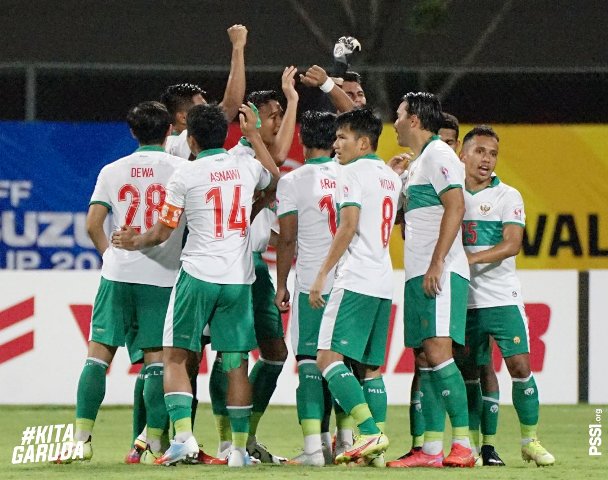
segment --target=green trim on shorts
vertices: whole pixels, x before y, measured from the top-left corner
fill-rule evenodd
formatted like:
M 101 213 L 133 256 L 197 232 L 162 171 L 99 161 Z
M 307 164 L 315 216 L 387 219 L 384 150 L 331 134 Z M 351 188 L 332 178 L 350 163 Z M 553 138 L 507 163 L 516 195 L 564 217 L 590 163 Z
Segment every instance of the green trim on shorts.
M 142 350 L 162 347 L 164 321 L 172 289 L 167 287 L 112 281 L 101 277 L 100 283 L 94 304 L 91 329 L 91 340 L 106 345 L 118 347 L 127 346 L 132 364 L 141 360 Z
M 427 297 L 422 288 L 424 276 L 415 277 L 407 281 L 404 288 L 404 333 L 405 347 L 419 348 L 425 339 L 436 337 L 450 337 L 457 343 L 464 345 L 465 340 L 466 308 L 468 297 L 469 281 L 454 272 L 447 272 L 450 276 L 444 276 L 449 283 L 448 285 L 445 279 L 442 288 L 442 294 L 436 297 Z M 449 289 L 449 298 L 445 295 Z
M 489 365 L 491 357 L 491 349 L 490 336 L 493 337 L 501 352 L 504 359 L 515 355 L 529 353 L 529 341 L 524 307 L 517 305 L 504 306 L 470 309 L 467 312 L 466 340 L 467 350 L 478 366 Z

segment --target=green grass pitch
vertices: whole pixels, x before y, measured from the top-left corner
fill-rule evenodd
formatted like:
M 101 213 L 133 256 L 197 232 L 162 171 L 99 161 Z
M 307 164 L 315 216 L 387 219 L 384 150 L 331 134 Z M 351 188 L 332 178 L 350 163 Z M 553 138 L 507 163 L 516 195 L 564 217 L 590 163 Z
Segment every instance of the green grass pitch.
M 436 470 L 417 469 L 410 471 L 398 469 L 348 468 L 341 466 L 321 468 L 282 466 L 259 466 L 236 470 L 221 466 L 181 465 L 174 467 L 155 467 L 140 465 L 124 465 L 122 461 L 129 448 L 131 429 L 131 410 L 126 407 L 102 407 L 96 425 L 93 445 L 94 455 L 92 461 L 67 465 L 41 464 L 11 464 L 13 447 L 20 444 L 22 431 L 29 426 L 68 423 L 73 422 L 74 409 L 69 407 L 0 407 L 0 478 L 13 479 L 31 478 L 62 479 L 100 478 L 107 479 L 129 478 L 156 479 L 175 479 L 201 477 L 208 479 L 222 478 L 275 479 L 305 478 L 309 480 L 359 478 L 367 480 L 391 477 L 415 476 L 416 480 L 453 478 L 462 479 L 476 478 L 483 479 L 608 479 L 608 440 L 601 446 L 602 456 L 590 457 L 588 453 L 589 442 L 588 425 L 595 423 L 595 407 L 586 405 L 571 406 L 541 406 L 540 441 L 556 456 L 556 466 L 540 468 L 522 461 L 519 452 L 519 429 L 514 409 L 509 406 L 501 406 L 497 450 L 508 466 L 501 468 L 451 469 Z M 289 457 L 298 455 L 302 441 L 294 407 L 271 407 L 260 423 L 258 438 L 277 454 Z M 409 446 L 407 407 L 390 407 L 386 430 L 391 442 L 386 458 L 391 460 L 402 454 Z M 216 453 L 216 433 L 209 405 L 200 405 L 195 430 L 196 437 L 209 453 Z

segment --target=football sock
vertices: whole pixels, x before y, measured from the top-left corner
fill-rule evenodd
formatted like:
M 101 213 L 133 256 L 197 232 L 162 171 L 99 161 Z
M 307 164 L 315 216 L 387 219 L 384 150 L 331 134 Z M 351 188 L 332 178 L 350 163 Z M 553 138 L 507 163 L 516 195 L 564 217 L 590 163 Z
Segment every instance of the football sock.
M 147 423 L 147 441 L 152 451 L 157 452 L 161 450 L 161 438 L 163 431 L 168 427 L 168 415 L 164 401 L 163 378 L 163 363 L 154 363 L 147 366 L 146 371 L 146 378 L 144 386 L 144 394 Z
M 532 439 L 536 439 L 536 428 L 538 423 L 539 413 L 539 407 L 538 390 L 533 376 L 532 374 L 527 378 L 520 379 L 512 378 L 512 394 L 513 404 L 518 415 L 520 425 L 522 441 L 526 443 Z
M 101 360 L 90 357 L 86 359 L 79 381 L 77 392 L 75 441 L 86 441 L 91 434 L 95 420 L 104 397 L 105 396 L 107 363 Z
M 364 435 L 370 435 L 380 433 L 367 404 L 362 390 L 359 383 L 351 371 L 341 361 L 333 363 L 326 368 L 323 373 L 324 378 L 328 381 L 329 388 L 332 394 L 345 412 L 350 414 L 359 428 L 360 433 Z
M 385 385 L 382 376 L 378 377 L 364 379 L 362 387 L 363 389 L 364 397 L 374 419 L 380 430 L 383 430 L 386 419 L 387 409 L 387 398 Z
M 431 455 L 436 455 L 442 451 L 443 447 L 443 434 L 445 427 L 445 407 L 439 393 L 438 395 L 433 387 L 431 376 L 432 369 L 428 368 L 419 368 L 420 377 L 421 405 L 424 417 L 425 427 L 423 449 L 424 453 Z
M 304 453 L 311 454 L 322 448 L 321 431 L 321 424 L 320 420 L 310 419 L 304 419 L 300 421 L 302 429 L 304 438 Z
M 495 437 L 497 430 L 499 407 L 499 391 L 495 392 L 484 392 L 482 399 L 481 431 L 482 435 L 482 444 L 495 446 Z
M 254 366 L 249 376 L 249 380 L 252 386 L 252 402 L 253 406 L 252 411 L 250 427 L 250 435 L 256 435 L 258 423 L 266 409 L 276 388 L 277 380 L 283 368 L 284 362 L 280 361 L 269 361 L 260 357 Z
M 227 407 L 232 433 L 232 447 L 240 450 L 244 455 L 246 449 L 250 428 L 250 418 L 252 410 L 252 406 L 229 406 Z
M 472 446 L 479 450 L 480 446 L 479 440 L 480 418 L 482 407 L 482 395 L 479 378 L 476 380 L 469 380 L 465 381 L 466 392 L 468 405 L 469 427 L 469 434 Z
M 175 430 L 175 441 L 182 443 L 186 441 L 192 434 L 191 412 L 192 404 L 192 394 L 184 392 L 172 392 L 164 395 L 166 407 L 168 413 Z
M 424 441 L 425 425 L 424 416 L 422 412 L 421 399 L 422 394 L 420 390 L 411 390 L 409 413 L 410 415 L 410 433 L 412 437 L 412 447 L 421 447 Z
M 209 392 L 211 401 L 212 411 L 214 415 L 216 423 L 216 427 L 221 444 L 226 445 L 222 442 L 227 442 L 231 441 L 232 435 L 230 427 L 230 422 L 226 405 L 227 386 L 228 382 L 227 377 L 222 368 L 221 357 L 217 355 L 212 367 L 209 383 Z M 224 448 L 219 447 L 223 450 Z
M 133 408 L 132 444 L 135 441 L 146 425 L 146 413 L 144 399 L 144 395 L 145 373 L 146 367 L 142 365 L 142 368 L 138 374 L 134 385 Z
M 296 399 L 298 418 L 300 421 L 305 420 L 319 420 L 319 432 L 320 434 L 321 422 L 324 411 L 324 398 L 322 376 L 314 360 L 303 360 L 298 363 L 299 386 L 296 391 Z
M 190 382 L 192 394 L 191 413 L 191 426 L 193 430 L 195 421 L 198 404 L 197 392 L 198 388 L 197 380 L 198 376 L 198 372 L 197 374 L 190 378 Z

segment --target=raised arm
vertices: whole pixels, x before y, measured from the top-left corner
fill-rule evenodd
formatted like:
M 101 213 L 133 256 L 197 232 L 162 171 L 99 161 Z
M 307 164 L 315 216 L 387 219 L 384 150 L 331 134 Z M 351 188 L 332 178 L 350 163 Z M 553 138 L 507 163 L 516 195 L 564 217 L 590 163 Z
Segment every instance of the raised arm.
M 246 84 L 245 70 L 244 51 L 248 32 L 245 26 L 239 24 L 231 26 L 227 31 L 232 45 L 231 67 L 224 95 L 220 105 L 224 111 L 226 118 L 230 122 L 235 118 L 244 99 Z
M 274 144 L 270 148 L 270 152 L 276 164 L 280 167 L 286 160 L 293 141 L 295 131 L 297 107 L 298 106 L 299 96 L 295 88 L 295 82 L 294 77 L 297 72 L 297 67 L 286 67 L 282 75 L 282 89 L 287 101 L 287 105 L 280 128 L 276 136 Z
M 355 107 L 355 105 L 349 96 L 331 79 L 323 68 L 314 64 L 308 69 L 306 73 L 300 75 L 300 79 L 303 84 L 309 87 L 317 87 L 329 95 L 331 101 L 338 111 L 343 112 L 352 111 Z

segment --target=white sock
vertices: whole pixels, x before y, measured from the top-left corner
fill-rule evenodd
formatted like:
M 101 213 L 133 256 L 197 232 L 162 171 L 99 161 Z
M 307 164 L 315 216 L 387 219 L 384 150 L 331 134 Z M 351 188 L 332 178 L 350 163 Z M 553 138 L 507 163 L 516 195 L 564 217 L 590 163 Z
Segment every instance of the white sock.
M 341 443 L 342 444 L 352 445 L 353 441 L 353 430 L 351 429 L 342 429 L 337 431 L 337 442 Z
M 304 452 L 307 454 L 311 454 L 318 451 L 322 449 L 321 434 L 313 434 L 311 435 L 304 436 Z
M 146 443 L 147 437 L 147 427 L 144 427 L 143 431 L 138 435 L 137 439 L 144 443 Z
M 452 444 L 458 444 L 464 447 L 471 449 L 471 445 L 468 437 L 464 438 L 456 439 L 453 439 Z
M 161 440 L 159 439 L 157 440 L 150 440 L 147 442 L 149 446 L 151 451 L 156 453 L 157 452 L 161 451 Z
M 176 433 L 175 437 L 175 441 L 179 443 L 185 443 L 189 438 L 193 436 L 192 432 L 182 432 L 180 433 Z
M 422 447 L 422 451 L 426 454 L 431 455 L 436 455 L 442 452 L 443 450 L 443 442 L 438 440 L 436 441 L 429 441 L 427 442 L 425 441 Z
M 331 450 L 332 448 L 332 437 L 330 433 L 331 432 L 322 432 L 321 435 L 321 441 L 327 448 Z
M 89 438 L 90 437 L 92 432 L 91 431 L 83 430 L 75 430 L 74 440 L 78 442 L 79 441 L 86 442 Z
M 224 457 L 230 449 L 232 445 L 232 441 L 222 441 L 219 443 L 218 450 L 218 457 L 223 455 Z

